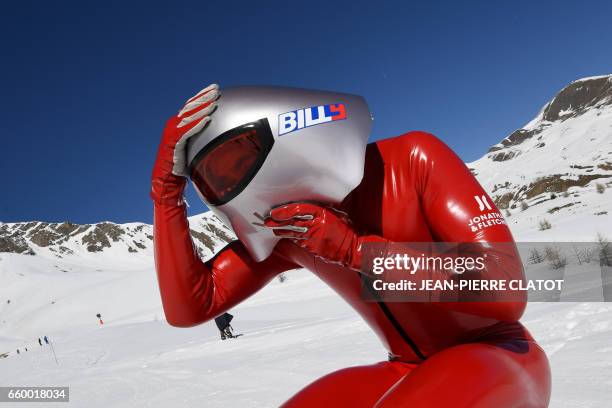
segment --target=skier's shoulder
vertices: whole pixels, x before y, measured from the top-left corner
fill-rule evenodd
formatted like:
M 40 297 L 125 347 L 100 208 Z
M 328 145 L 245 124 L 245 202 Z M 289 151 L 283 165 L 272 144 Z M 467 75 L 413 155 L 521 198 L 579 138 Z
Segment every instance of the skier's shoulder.
M 387 163 L 394 161 L 398 161 L 406 164 L 413 160 L 423 161 L 427 162 L 439 157 L 448 155 L 451 151 L 449 147 L 441 140 L 436 136 L 431 133 L 420 131 L 410 131 L 397 136 L 375 141 L 384 161 Z

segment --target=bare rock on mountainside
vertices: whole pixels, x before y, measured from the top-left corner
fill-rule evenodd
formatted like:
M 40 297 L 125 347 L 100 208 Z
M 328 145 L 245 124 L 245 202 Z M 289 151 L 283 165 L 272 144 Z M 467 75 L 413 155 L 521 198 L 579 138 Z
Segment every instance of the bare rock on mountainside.
M 111 248 L 111 242 L 118 242 L 121 237 L 126 233 L 119 225 L 106 222 L 104 223 L 96 224 L 91 231 L 86 234 L 82 239 L 82 242 L 86 247 L 89 252 L 100 252 L 105 248 Z M 133 247 L 128 247 L 128 252 L 134 252 Z
M 545 107 L 543 117 L 544 121 L 553 122 L 560 120 L 566 120 L 572 117 L 576 117 L 584 113 L 589 109 L 596 108 L 606 105 L 608 106 L 612 105 L 612 83 L 611 76 L 603 76 L 590 78 L 573 82 L 556 95 L 554 99 Z

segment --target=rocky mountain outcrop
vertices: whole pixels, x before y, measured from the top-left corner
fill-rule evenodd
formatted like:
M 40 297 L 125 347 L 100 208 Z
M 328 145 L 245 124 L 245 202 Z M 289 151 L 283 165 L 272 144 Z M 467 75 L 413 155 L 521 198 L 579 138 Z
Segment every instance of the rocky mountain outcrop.
M 0 223 L 0 252 L 4 252 L 31 255 L 42 253 L 50 254 L 60 258 L 84 252 L 89 253 L 104 253 L 110 250 L 126 251 L 130 253 L 152 253 L 153 233 L 151 225 L 139 223 L 118 224 L 110 222 L 103 222 L 95 224 L 76 224 L 68 222 L 58 223 L 34 222 L 24 222 L 20 223 Z M 205 213 L 190 218 L 191 233 L 195 243 L 203 256 L 214 253 L 218 248 L 235 239 L 233 232 L 211 213 Z
M 538 116 L 523 128 L 517 130 L 499 143 L 489 148 L 489 153 L 500 152 L 488 157 L 495 161 L 502 161 L 509 160 L 516 156 L 519 150 L 511 150 L 501 151 L 521 144 L 525 141 L 539 135 L 547 128 L 556 123 L 577 117 L 592 109 L 600 109 L 612 106 L 612 75 L 593 77 L 578 80 L 573 82 L 564 88 L 550 101 L 544 106 Z M 542 142 L 539 147 L 544 147 L 546 142 Z
M 529 206 L 543 204 L 559 211 L 570 214 L 576 209 L 575 204 L 586 194 L 603 194 L 612 184 L 612 75 L 580 79 L 569 84 L 550 100 L 533 120 L 490 148 L 484 157 L 468 165 L 479 180 L 483 184 L 499 207 L 506 210 L 524 209 Z

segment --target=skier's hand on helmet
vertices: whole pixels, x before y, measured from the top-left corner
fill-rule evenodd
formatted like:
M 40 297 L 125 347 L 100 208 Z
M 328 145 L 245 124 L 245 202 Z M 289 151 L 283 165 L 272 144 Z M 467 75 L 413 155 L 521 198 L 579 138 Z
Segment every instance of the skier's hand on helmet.
M 185 178 L 188 174 L 186 152 L 187 141 L 203 129 L 211 119 L 211 115 L 216 107 L 216 102 L 220 94 L 218 84 L 212 84 L 203 89 L 187 101 L 182 109 L 168 121 L 162 135 L 153 171 L 151 196 L 154 201 L 163 204 L 175 204 L 181 202 L 183 190 L 186 183 Z
M 352 254 L 359 238 L 352 228 L 346 215 L 331 208 L 309 203 L 292 203 L 273 208 L 264 222 L 267 227 L 272 229 L 275 235 L 292 240 L 297 245 L 305 249 L 311 253 L 329 262 L 351 266 Z

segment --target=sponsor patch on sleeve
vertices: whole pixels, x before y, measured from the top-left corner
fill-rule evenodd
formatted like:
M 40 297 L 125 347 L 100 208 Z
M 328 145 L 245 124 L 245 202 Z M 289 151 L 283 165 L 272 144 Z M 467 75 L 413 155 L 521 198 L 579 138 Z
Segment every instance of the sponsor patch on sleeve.
M 477 232 L 483 229 L 498 225 L 505 225 L 506 223 L 502 215 L 491 206 L 486 195 L 479 196 L 474 196 L 480 214 L 469 219 L 468 226 L 472 232 Z

